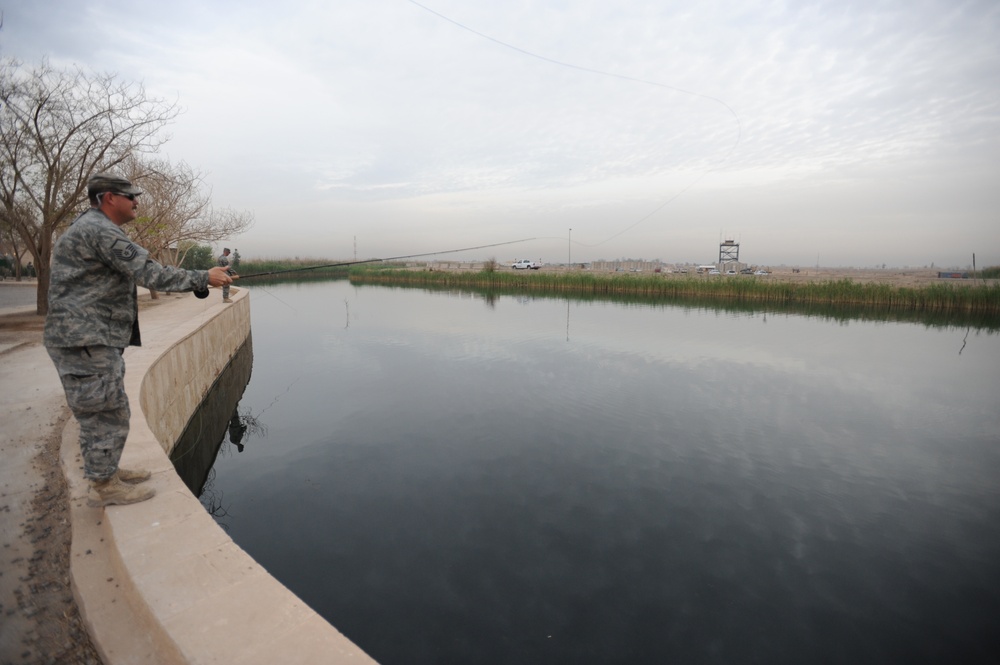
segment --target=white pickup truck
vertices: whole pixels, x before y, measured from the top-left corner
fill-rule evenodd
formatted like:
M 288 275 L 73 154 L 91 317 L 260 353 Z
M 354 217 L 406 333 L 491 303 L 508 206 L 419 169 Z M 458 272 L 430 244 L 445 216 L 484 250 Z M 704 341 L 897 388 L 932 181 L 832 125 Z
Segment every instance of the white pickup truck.
M 516 270 L 523 269 L 528 269 L 537 270 L 541 268 L 541 264 L 527 259 L 524 259 L 515 261 L 512 265 L 512 268 Z

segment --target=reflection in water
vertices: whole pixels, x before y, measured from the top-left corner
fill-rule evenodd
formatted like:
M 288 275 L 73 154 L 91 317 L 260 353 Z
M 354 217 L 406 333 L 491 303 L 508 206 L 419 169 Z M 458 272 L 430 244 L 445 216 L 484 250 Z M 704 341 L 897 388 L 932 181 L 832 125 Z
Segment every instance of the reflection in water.
M 566 341 L 568 342 L 570 338 L 569 329 L 570 331 L 570 302 L 567 298 L 566 324 Z
M 220 454 L 210 490 L 226 494 L 228 526 L 234 540 L 289 588 L 383 665 L 459 663 L 546 664 L 777 663 L 1000 662 L 1000 642 L 989 627 L 1000 608 L 1000 509 L 995 486 L 1000 470 L 1000 335 L 966 321 L 937 325 L 790 314 L 772 309 L 697 307 L 525 297 L 457 295 L 340 283 L 271 287 L 298 312 L 293 319 L 273 297 L 255 300 L 252 317 L 259 357 L 241 405 L 267 417 L 268 438 L 246 443 L 244 454 Z M 346 328 L 339 307 L 315 307 L 347 298 L 353 318 Z M 960 356 L 955 353 L 969 324 L 972 338 Z
M 245 440 L 254 438 L 266 440 L 267 428 L 257 417 L 253 416 L 249 408 L 236 406 L 227 426 L 226 433 L 217 445 L 207 447 L 216 449 L 217 453 L 212 467 L 208 472 L 197 496 L 200 502 L 208 513 L 213 516 L 219 525 L 228 531 L 230 526 L 228 519 L 230 515 L 228 506 L 223 501 L 223 491 L 217 484 L 217 472 L 214 465 L 219 459 L 227 456 L 232 449 L 224 444 L 228 441 L 241 454 L 245 449 Z M 195 488 L 190 488 L 194 492 Z
M 539 290 L 527 295 L 518 287 L 502 287 L 448 286 L 409 284 L 395 284 L 390 288 L 423 292 L 448 293 L 462 297 L 472 293 L 483 298 L 492 307 L 500 297 L 510 297 L 524 305 L 535 299 L 597 303 L 601 302 L 619 306 L 640 305 L 715 313 L 726 312 L 740 314 L 788 314 L 844 323 L 857 322 L 910 322 L 932 327 L 952 328 L 969 326 L 976 329 L 995 333 L 1000 331 L 1000 317 L 991 313 L 918 309 L 900 309 L 855 304 L 759 302 L 705 297 L 673 297 L 640 293 L 622 294 L 579 293 L 557 290 L 549 291 Z M 354 285 L 358 289 L 389 288 L 382 285 L 360 282 Z
M 246 435 L 252 438 L 266 438 L 267 434 L 267 427 L 260 421 L 258 417 L 253 415 L 248 407 L 241 410 L 239 408 L 235 409 L 229 422 L 228 431 L 228 441 L 236 447 L 238 453 L 243 453 L 245 445 L 242 441 Z
M 237 447 L 237 451 L 242 453 L 244 449 L 242 442 L 243 437 L 248 427 L 240 418 L 238 410 L 235 410 L 229 424 L 228 432 L 229 436 L 229 441 Z
M 216 488 L 216 483 L 217 473 L 214 468 L 210 470 L 202 487 L 202 491 L 198 498 L 204 508 L 216 521 L 225 530 L 229 531 L 229 523 L 226 521 L 229 516 L 228 508 L 223 503 L 222 497 L 223 495 L 222 491 Z
M 242 451 L 244 438 L 251 424 L 259 431 L 260 427 L 247 411 L 245 416 L 240 416 L 237 406 L 250 379 L 253 362 L 252 340 L 250 336 L 240 348 L 206 395 L 171 452 L 171 460 L 178 474 L 195 496 L 201 496 L 209 480 L 210 472 L 226 436 L 237 435 L 236 446 Z

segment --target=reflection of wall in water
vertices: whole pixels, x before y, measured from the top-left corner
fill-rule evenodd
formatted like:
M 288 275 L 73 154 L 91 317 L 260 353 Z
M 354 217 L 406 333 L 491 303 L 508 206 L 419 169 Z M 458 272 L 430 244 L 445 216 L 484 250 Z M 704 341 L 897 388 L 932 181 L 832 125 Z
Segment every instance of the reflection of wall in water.
M 195 412 L 171 453 L 171 460 L 178 474 L 195 496 L 200 496 L 209 473 L 214 463 L 232 417 L 250 379 L 253 359 L 251 335 L 246 340 L 210 389 L 199 407 Z

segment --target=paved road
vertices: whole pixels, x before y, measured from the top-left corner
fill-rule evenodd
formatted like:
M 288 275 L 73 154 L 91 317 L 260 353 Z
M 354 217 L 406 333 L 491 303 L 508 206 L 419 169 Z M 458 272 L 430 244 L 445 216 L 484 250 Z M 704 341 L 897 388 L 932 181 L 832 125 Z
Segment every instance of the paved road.
M 19 282 L 5 280 L 0 282 L 0 311 L 11 311 L 36 306 L 37 283 L 33 280 L 26 280 Z

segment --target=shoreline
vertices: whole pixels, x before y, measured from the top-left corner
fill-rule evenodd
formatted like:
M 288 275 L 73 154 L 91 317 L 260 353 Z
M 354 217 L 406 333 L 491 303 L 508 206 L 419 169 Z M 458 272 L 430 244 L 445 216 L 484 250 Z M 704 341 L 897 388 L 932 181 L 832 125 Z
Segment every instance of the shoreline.
M 860 283 L 873 283 L 912 288 L 946 283 L 958 286 L 969 286 L 1000 282 L 995 279 L 968 278 L 964 279 L 938 277 L 938 272 L 950 272 L 933 268 L 891 268 L 881 269 L 781 266 L 769 271 L 767 276 L 743 275 L 698 275 L 693 268 L 688 273 L 639 271 L 641 272 L 589 269 L 571 269 L 564 266 L 543 266 L 538 272 L 560 274 L 574 273 L 598 276 L 628 275 L 645 276 L 655 275 L 665 279 L 702 278 L 748 278 L 761 280 L 800 283 L 835 281 L 847 279 Z M 439 262 L 441 267 L 429 263 L 425 267 L 446 272 L 467 273 L 482 270 L 480 263 Z M 498 264 L 497 272 L 516 272 L 505 264 Z

